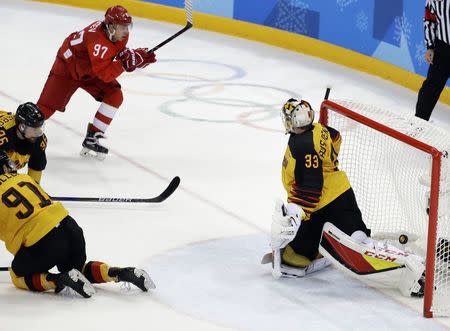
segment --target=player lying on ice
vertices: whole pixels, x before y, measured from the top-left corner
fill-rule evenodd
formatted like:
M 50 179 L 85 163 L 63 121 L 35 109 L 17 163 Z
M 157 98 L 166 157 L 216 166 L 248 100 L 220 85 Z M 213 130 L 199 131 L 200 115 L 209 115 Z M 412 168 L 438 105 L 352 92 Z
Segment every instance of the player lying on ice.
M 370 231 L 365 225 L 353 191 L 345 172 L 339 169 L 338 155 L 341 143 L 341 135 L 336 129 L 314 122 L 314 112 L 309 103 L 303 100 L 289 99 L 283 106 L 281 114 L 286 133 L 290 135 L 282 164 L 282 181 L 288 195 L 288 203 L 277 202 L 272 220 L 271 235 L 272 254 L 267 254 L 263 259 L 263 263 L 271 261 L 275 279 L 283 276 L 302 277 L 309 273 L 323 269 L 331 263 L 360 275 L 402 269 L 398 282 L 398 286 L 403 295 L 423 296 L 424 284 L 424 259 L 417 255 L 408 253 L 384 241 L 378 241 L 370 238 Z
M 13 284 L 18 288 L 41 292 L 50 290 L 54 290 L 58 293 L 67 288 L 86 298 L 90 297 L 96 292 L 92 283 L 121 282 L 127 282 L 133 284 L 143 291 L 156 288 L 153 282 L 144 270 L 131 267 L 122 268 L 109 266 L 103 262 L 93 261 L 86 262 L 85 240 L 82 230 L 60 202 L 53 202 L 43 189 L 28 174 L 17 174 L 14 164 L 4 152 L 0 152 L 0 193 L 1 197 L 0 208 L 0 240 L 4 241 L 7 249 L 14 257 L 9 270 Z M 56 266 L 60 273 L 52 273 L 48 271 Z

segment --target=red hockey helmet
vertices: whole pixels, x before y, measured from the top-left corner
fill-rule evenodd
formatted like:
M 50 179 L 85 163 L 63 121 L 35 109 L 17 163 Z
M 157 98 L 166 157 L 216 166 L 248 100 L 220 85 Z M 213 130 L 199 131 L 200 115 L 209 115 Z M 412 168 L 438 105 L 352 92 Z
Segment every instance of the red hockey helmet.
M 132 17 L 129 15 L 127 10 L 123 7 L 119 5 L 118 5 L 108 8 L 105 14 L 105 18 L 104 22 L 107 24 L 121 24 L 123 25 L 132 24 Z

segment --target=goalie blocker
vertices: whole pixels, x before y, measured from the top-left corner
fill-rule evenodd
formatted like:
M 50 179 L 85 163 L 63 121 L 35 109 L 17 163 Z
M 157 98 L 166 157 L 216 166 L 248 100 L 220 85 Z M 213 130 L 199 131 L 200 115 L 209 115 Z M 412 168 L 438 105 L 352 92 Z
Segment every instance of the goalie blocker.
M 319 252 L 333 264 L 345 271 L 350 271 L 360 276 L 391 271 L 402 268 L 403 269 L 398 280 L 398 287 L 401 293 L 406 296 L 413 296 L 422 297 L 424 293 L 424 259 L 417 255 L 408 253 L 390 244 L 386 241 L 378 241 L 366 236 L 365 232 L 359 231 L 354 232 L 351 237 L 347 235 L 332 224 L 327 222 L 324 226 L 320 243 Z
M 305 216 L 304 211 L 297 205 L 293 203 L 284 204 L 282 200 L 277 199 L 274 212 L 272 216 L 271 233 L 271 244 L 272 252 L 264 255 L 260 264 L 272 263 L 272 274 L 275 279 L 282 277 L 303 277 L 309 274 L 323 269 L 330 265 L 330 262 L 324 258 L 315 259 L 311 264 L 303 268 L 290 266 L 282 263 L 282 259 L 281 257 L 288 243 L 293 240 L 297 233 Z

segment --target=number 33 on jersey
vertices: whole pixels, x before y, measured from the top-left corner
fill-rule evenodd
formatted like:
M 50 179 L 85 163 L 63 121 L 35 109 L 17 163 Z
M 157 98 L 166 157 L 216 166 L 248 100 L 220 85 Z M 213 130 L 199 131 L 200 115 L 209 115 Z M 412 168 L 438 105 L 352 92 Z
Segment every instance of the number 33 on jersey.
M 25 174 L 8 173 L 0 176 L 0 195 L 1 199 L 0 206 L 0 240 L 4 241 L 9 252 L 15 255 L 22 245 L 28 247 L 34 244 L 54 228 L 69 213 L 60 202 L 54 203 L 43 189 L 29 176 Z

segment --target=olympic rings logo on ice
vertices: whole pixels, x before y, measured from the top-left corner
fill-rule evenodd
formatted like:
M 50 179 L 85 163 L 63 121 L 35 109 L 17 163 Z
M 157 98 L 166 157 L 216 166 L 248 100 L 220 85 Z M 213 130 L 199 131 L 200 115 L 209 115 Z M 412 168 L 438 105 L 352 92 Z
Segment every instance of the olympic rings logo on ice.
M 169 63 L 167 72 L 142 71 L 132 76 L 124 76 L 128 78 L 133 78 L 133 81 L 126 82 L 124 89 L 128 92 L 141 95 L 178 97 L 164 102 L 159 106 L 160 111 L 167 115 L 191 121 L 219 123 L 237 123 L 262 130 L 278 132 L 283 132 L 278 127 L 279 122 L 275 122 L 272 129 L 254 124 L 278 117 L 279 113 L 279 105 L 277 101 L 296 96 L 295 92 L 268 85 L 255 84 L 244 82 L 233 82 L 248 75 L 241 67 L 216 62 L 178 59 L 176 60 L 163 60 L 157 63 Z M 170 72 L 172 62 L 185 62 L 189 64 L 189 71 L 195 72 L 195 75 L 175 73 Z M 205 77 L 198 73 L 215 74 L 213 78 Z M 159 80 L 157 84 L 149 84 L 149 79 Z M 143 86 L 148 86 L 148 91 L 137 89 Z M 165 90 L 155 92 L 155 88 Z

